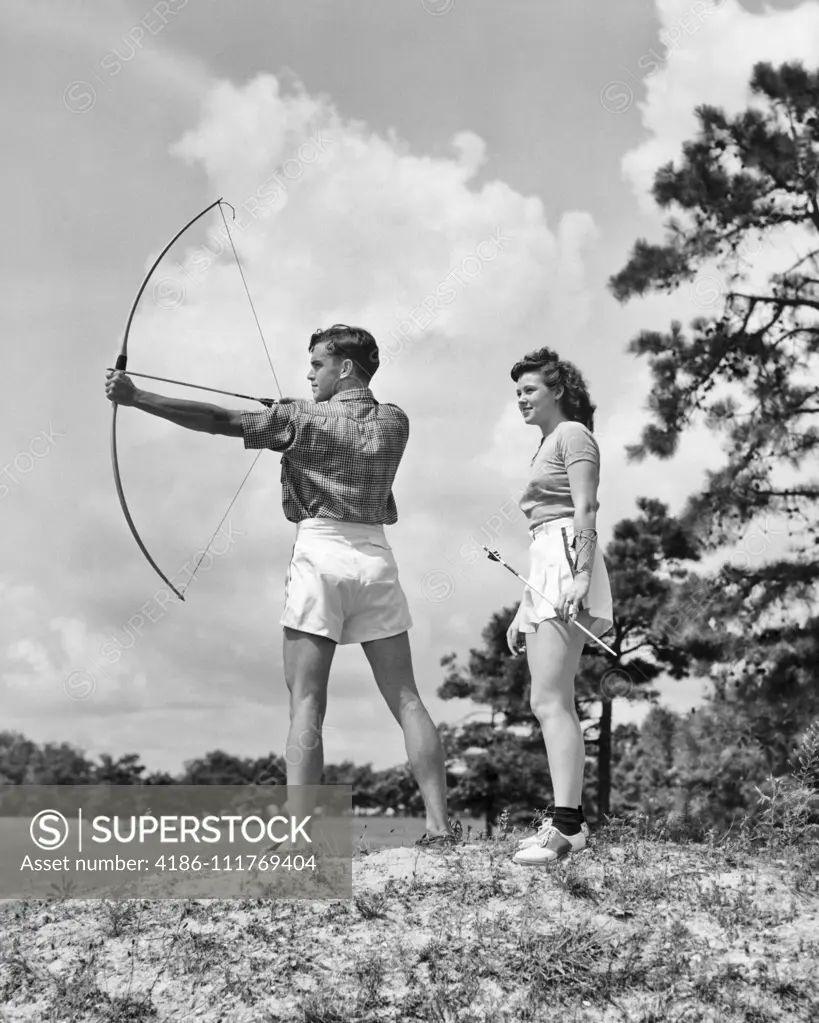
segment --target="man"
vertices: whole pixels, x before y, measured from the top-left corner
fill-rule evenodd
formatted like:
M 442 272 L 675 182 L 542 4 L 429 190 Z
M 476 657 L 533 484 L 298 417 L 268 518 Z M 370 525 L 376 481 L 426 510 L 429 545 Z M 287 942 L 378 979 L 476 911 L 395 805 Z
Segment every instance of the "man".
M 125 373 L 110 370 L 105 391 L 112 402 L 135 407 L 192 430 L 243 438 L 245 448 L 266 448 L 281 452 L 283 507 L 287 519 L 297 524 L 297 535 L 288 571 L 283 617 L 285 678 L 290 694 L 290 726 L 286 751 L 288 786 L 319 785 L 323 770 L 322 724 L 325 714 L 330 667 L 338 644 L 360 643 L 372 669 L 377 686 L 404 733 L 407 754 L 426 805 L 426 832 L 418 845 L 443 848 L 455 843 L 448 824 L 444 756 L 438 732 L 421 700 L 414 679 L 408 635 L 412 622 L 384 526 L 398 521 L 392 485 L 409 436 L 409 421 L 398 406 L 376 402 L 369 386 L 380 360 L 373 335 L 361 328 L 338 324 L 312 335 L 309 346 L 312 401 L 286 398 L 261 412 L 232 411 L 214 405 L 159 396 L 137 389 Z M 307 745 L 304 736 L 317 737 Z

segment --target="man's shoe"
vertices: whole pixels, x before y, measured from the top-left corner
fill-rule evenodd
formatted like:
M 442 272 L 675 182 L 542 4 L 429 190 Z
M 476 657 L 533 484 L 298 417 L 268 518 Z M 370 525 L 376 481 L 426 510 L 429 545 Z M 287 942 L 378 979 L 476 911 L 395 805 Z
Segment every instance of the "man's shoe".
M 422 837 L 415 842 L 415 847 L 431 850 L 443 850 L 453 848 L 459 844 L 458 840 L 455 836 L 451 834 L 432 836 L 425 833 Z
M 546 836 L 552 825 L 553 818 L 549 816 L 545 818 L 535 834 L 519 840 L 518 849 L 524 849 L 537 845 L 544 836 Z M 581 828 L 587 840 L 590 838 L 590 832 L 588 826 L 585 821 L 581 823 Z
M 525 865 L 538 866 L 547 866 L 570 855 L 586 848 L 586 832 L 582 830 L 574 835 L 568 836 L 559 831 L 554 826 L 550 826 L 548 832 L 539 838 L 536 844 L 520 850 L 514 855 L 514 862 Z

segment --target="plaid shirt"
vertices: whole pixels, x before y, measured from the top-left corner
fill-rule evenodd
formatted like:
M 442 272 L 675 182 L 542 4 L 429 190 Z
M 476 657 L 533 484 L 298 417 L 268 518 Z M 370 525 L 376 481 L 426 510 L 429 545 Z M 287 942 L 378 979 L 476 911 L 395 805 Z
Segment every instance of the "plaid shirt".
M 367 387 L 338 392 L 331 400 L 318 403 L 299 399 L 258 412 L 243 413 L 241 420 L 245 448 L 268 448 L 282 453 L 281 467 L 282 499 L 285 517 L 292 522 L 318 517 L 356 523 L 393 524 L 397 521 L 397 508 L 391 488 L 409 437 L 409 419 L 396 405 L 379 403 Z

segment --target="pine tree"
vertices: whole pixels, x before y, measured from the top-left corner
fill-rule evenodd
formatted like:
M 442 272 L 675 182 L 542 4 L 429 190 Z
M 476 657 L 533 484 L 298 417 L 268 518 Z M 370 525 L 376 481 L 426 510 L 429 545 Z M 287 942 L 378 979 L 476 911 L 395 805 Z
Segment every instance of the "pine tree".
M 672 211 L 663 245 L 637 241 L 627 265 L 609 281 L 614 294 L 621 302 L 649 292 L 672 292 L 687 286 L 710 312 L 691 321 L 689 336 L 676 321 L 666 333 L 643 331 L 631 343 L 630 352 L 648 358 L 654 380 L 649 405 L 653 417 L 630 456 L 672 458 L 684 432 L 699 421 L 724 438 L 724 465 L 706 475 L 705 485 L 689 500 L 683 518 L 710 551 L 733 545 L 731 560 L 709 579 L 690 580 L 681 587 L 677 617 L 665 623 L 669 640 L 715 681 L 715 700 L 740 715 L 774 771 L 783 771 L 802 728 L 819 713 L 819 620 L 813 613 L 819 568 L 815 532 L 819 482 L 808 475 L 819 449 L 819 366 L 819 74 L 790 63 L 776 69 L 764 62 L 755 66 L 750 84 L 753 105 L 733 118 L 714 106 L 698 107 L 699 134 L 683 146 L 682 161 L 658 169 L 652 193 L 661 209 Z M 778 252 L 787 254 L 795 237 L 802 251 L 761 284 L 757 253 L 787 239 Z M 776 532 L 788 533 L 789 549 L 771 557 Z
M 749 522 L 761 515 L 810 516 L 819 498 L 819 481 L 805 479 L 782 481 L 780 468 L 801 469 L 819 450 L 816 356 L 819 352 L 819 250 L 816 246 L 819 227 L 819 74 L 788 63 L 777 70 L 766 64 L 756 65 L 749 87 L 757 103 L 733 119 L 713 106 L 698 107 L 699 134 L 684 145 L 680 167 L 670 163 L 656 171 L 652 195 L 662 209 L 674 209 L 663 245 L 637 241 L 627 265 L 609 281 L 614 295 L 622 302 L 651 291 L 671 292 L 692 284 L 695 301 L 713 307 L 713 313 L 692 320 L 690 338 L 676 321 L 666 334 L 644 330 L 631 343 L 630 352 L 648 357 L 654 380 L 649 403 L 653 419 L 629 453 L 636 459 L 649 454 L 670 459 L 691 422 L 702 421 L 725 436 L 725 466 L 707 474 L 706 485 L 689 503 L 688 515 L 714 547 L 738 538 Z M 764 285 L 748 283 L 760 244 L 796 227 L 802 231 L 806 251 Z M 801 536 L 803 559 L 771 575 L 772 582 L 785 580 L 797 587 L 812 583 L 819 573 L 812 535 Z M 725 286 L 702 272 L 714 268 L 725 275 Z

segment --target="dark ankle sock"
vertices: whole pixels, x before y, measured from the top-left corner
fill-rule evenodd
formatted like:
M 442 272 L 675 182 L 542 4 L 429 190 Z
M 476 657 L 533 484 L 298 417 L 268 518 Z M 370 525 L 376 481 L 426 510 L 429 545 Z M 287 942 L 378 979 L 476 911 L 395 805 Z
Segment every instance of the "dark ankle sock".
M 553 826 L 563 834 L 569 836 L 577 834 L 581 831 L 582 815 L 582 809 L 556 806 L 553 821 Z

